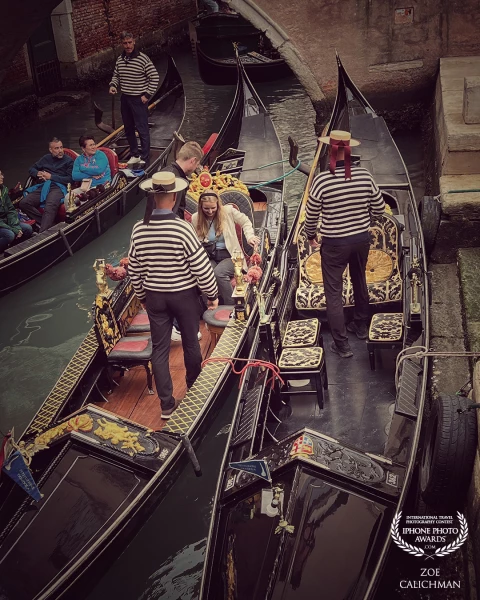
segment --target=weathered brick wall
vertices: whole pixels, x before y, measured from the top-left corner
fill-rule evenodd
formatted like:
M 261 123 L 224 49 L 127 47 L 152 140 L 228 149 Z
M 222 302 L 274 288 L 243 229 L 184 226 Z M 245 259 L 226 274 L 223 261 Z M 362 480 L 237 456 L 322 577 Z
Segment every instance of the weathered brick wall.
M 125 0 L 110 0 L 109 5 L 111 17 L 111 27 L 115 37 L 115 42 L 119 44 L 119 34 L 126 30 L 131 32 L 139 38 L 156 30 L 163 30 L 180 22 L 193 18 L 196 13 L 195 0 L 143 0 L 139 2 L 125 2 Z M 79 61 L 111 46 L 106 19 L 103 0 L 73 0 L 73 9 L 72 18 Z
M 2 82 L 2 87 L 9 88 L 15 87 L 23 83 L 27 83 L 29 80 L 29 76 L 26 63 L 24 49 L 22 48 L 16 55 L 10 67 L 7 69 L 5 77 Z

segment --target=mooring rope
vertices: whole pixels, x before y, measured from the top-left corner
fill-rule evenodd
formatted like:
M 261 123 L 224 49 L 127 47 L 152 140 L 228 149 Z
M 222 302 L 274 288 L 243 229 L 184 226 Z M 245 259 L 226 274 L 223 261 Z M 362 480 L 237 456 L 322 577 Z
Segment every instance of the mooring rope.
M 220 362 L 225 362 L 230 364 L 232 372 L 240 376 L 239 388 L 241 387 L 246 371 L 251 367 L 263 367 L 272 373 L 266 383 L 267 386 L 270 383 L 272 390 L 274 386 L 275 380 L 278 380 L 283 386 L 284 382 L 280 375 L 280 370 L 278 366 L 270 362 L 257 359 L 250 359 L 230 357 L 211 357 L 206 359 L 202 363 L 202 368 L 209 363 Z M 235 368 L 234 360 L 248 363 L 238 371 Z
M 395 386 L 398 387 L 399 377 L 399 370 L 404 360 L 411 358 L 435 357 L 439 358 L 460 357 L 465 357 L 480 358 L 480 352 L 459 351 L 445 352 L 437 352 L 429 350 L 426 346 L 411 346 L 400 351 L 396 359 L 395 382 Z M 408 353 L 412 350 L 416 351 Z
M 253 190 L 272 183 L 278 182 L 283 180 L 292 174 L 299 169 L 301 165 L 301 161 L 298 161 L 298 164 L 293 168 L 289 171 L 281 176 L 271 180 L 264 182 L 258 184 L 253 186 L 247 186 L 249 190 Z

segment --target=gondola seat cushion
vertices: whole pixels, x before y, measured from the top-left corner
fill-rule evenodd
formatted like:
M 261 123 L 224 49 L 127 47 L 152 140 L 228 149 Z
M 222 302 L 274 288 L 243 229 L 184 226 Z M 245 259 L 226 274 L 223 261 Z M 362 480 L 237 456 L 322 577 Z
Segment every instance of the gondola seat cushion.
M 150 336 L 138 336 L 136 337 L 124 337 L 120 338 L 111 351 L 108 356 L 108 361 L 114 363 L 118 361 L 145 361 L 150 359 L 152 352 L 152 344 Z
M 323 349 L 319 347 L 308 347 L 304 348 L 286 348 L 283 350 L 278 363 L 279 368 L 286 371 L 295 370 L 303 370 L 307 371 L 311 369 L 315 369 L 319 367 L 322 362 L 323 356 Z
M 384 213 L 382 216 L 373 218 L 370 233 L 370 249 L 366 269 L 366 277 L 370 303 L 374 304 L 400 301 L 402 297 L 402 281 L 399 263 L 400 235 L 399 225 L 393 217 Z M 326 301 L 321 268 L 321 258 L 319 250 L 313 250 L 308 243 L 303 224 L 299 229 L 298 241 L 299 285 L 296 294 L 296 308 L 302 310 L 326 310 Z M 353 286 L 347 266 L 343 276 L 343 292 L 342 297 L 344 306 L 354 306 Z M 320 233 L 318 237 L 320 242 Z
M 127 334 L 131 334 L 150 333 L 150 324 L 148 315 L 146 310 L 140 309 L 139 311 L 132 320 L 126 332 Z
M 118 164 L 118 157 L 116 153 L 112 150 L 110 148 L 104 147 L 99 147 L 98 150 L 100 150 L 106 154 L 109 163 L 111 174 L 112 179 L 119 169 Z
M 368 336 L 368 340 L 372 342 L 397 342 L 402 339 L 403 331 L 403 313 L 378 313 L 373 316 L 370 326 Z
M 302 348 L 317 345 L 319 327 L 319 323 L 318 319 L 305 319 L 301 320 L 290 321 L 287 326 L 283 339 L 282 344 L 284 348 L 293 348 L 297 347 Z
M 208 328 L 214 327 L 215 328 L 225 328 L 229 322 L 231 314 L 234 309 L 234 305 L 219 305 L 216 309 L 212 310 L 206 310 L 203 315 L 203 319 L 206 324 Z

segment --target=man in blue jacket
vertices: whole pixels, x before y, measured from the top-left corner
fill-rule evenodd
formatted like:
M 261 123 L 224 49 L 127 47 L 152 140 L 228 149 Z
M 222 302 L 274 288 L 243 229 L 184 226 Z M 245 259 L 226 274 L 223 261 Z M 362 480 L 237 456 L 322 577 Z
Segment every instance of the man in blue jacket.
M 26 196 L 19 203 L 20 209 L 40 225 L 39 232 L 47 230 L 54 224 L 57 211 L 67 192 L 67 185 L 72 182 L 72 176 L 73 162 L 72 158 L 64 154 L 63 142 L 54 137 L 49 144 L 49 153 L 45 155 L 28 170 L 30 175 L 39 179 L 40 183 L 25 189 Z M 44 208 L 43 215 L 39 210 L 39 206 Z

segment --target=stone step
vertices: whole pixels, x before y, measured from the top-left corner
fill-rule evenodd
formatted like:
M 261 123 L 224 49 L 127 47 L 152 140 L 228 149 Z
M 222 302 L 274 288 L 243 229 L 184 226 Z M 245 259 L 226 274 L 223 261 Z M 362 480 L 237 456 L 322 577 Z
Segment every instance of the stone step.
M 432 273 L 432 301 L 430 318 L 431 330 L 430 346 L 433 351 L 442 352 L 454 351 L 465 352 L 465 347 L 460 298 L 460 287 L 457 268 L 457 264 L 430 264 L 429 268 Z M 469 380 L 469 364 L 466 358 L 459 357 L 443 358 L 439 357 L 432 360 L 432 368 L 431 389 L 434 394 L 454 394 Z
M 466 330 L 467 349 L 476 352 L 480 352 L 480 247 L 476 248 L 462 248 L 458 250 L 458 262 L 460 282 L 460 291 Z
M 480 219 L 480 174 L 472 174 L 468 175 L 449 175 L 440 177 L 440 188 L 442 209 L 442 213 L 451 218 L 455 218 Z

